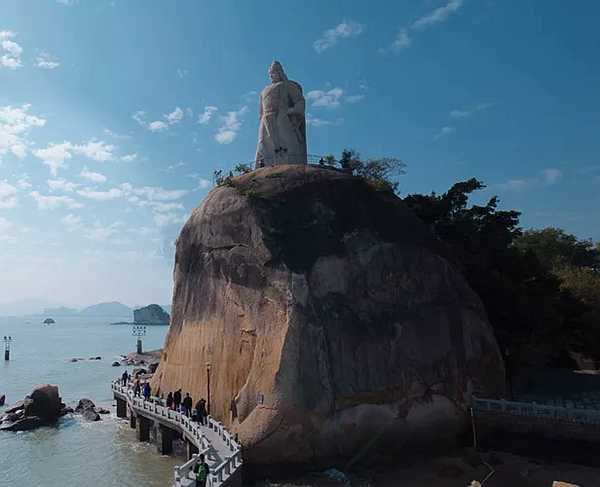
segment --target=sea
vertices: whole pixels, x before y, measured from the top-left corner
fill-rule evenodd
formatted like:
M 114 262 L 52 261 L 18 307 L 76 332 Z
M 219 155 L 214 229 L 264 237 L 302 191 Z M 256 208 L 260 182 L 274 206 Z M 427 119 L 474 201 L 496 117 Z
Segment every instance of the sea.
M 0 347 L 4 336 L 12 336 L 10 361 L 4 361 L 3 348 L 0 357 L 0 395 L 5 394 L 7 406 L 22 399 L 38 384 L 57 384 L 64 403 L 75 407 L 80 398 L 89 398 L 97 405 L 110 410 L 112 414 L 103 416 L 100 422 L 87 422 L 77 415 L 66 415 L 54 426 L 27 432 L 0 432 L 0 487 L 75 487 L 88 486 L 103 487 L 126 486 L 167 487 L 172 485 L 174 466 L 185 462 L 183 458 L 159 455 L 154 445 L 137 441 L 129 423 L 116 417 L 110 382 L 122 374 L 125 367 L 112 367 L 112 363 L 135 349 L 137 337 L 132 336 L 130 325 L 110 325 L 109 321 L 127 320 L 127 317 L 114 319 L 69 317 L 55 317 L 56 324 L 42 325 L 43 317 L 22 318 L 0 318 Z M 143 341 L 144 350 L 161 348 L 168 330 L 167 326 L 149 326 Z M 84 358 L 77 362 L 69 362 L 73 358 Z M 102 360 L 88 360 L 99 355 Z

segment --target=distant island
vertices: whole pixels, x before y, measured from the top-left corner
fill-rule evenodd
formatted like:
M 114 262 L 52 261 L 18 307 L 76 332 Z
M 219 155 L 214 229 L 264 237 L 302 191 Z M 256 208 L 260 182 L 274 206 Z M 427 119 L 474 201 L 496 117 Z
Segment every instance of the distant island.
M 88 306 L 80 310 L 62 306 L 53 308 L 49 307 L 44 308 L 43 314 L 58 317 L 78 316 L 87 317 L 124 317 L 131 316 L 133 309 L 119 302 L 114 301 L 112 302 L 104 302 Z
M 157 304 L 151 304 L 144 307 L 138 308 L 133 311 L 134 321 L 132 322 L 123 321 L 111 323 L 113 325 L 129 325 L 134 324 L 152 326 L 164 326 L 170 324 L 170 316 L 162 307 Z

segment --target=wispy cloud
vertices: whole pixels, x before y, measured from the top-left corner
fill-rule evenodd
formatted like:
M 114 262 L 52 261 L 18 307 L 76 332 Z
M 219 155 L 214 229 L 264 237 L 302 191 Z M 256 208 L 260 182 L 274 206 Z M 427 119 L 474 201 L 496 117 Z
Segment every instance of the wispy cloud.
M 136 153 L 130 153 L 132 154 L 127 154 L 122 156 L 121 159 L 122 161 L 127 162 L 131 162 L 135 161 L 138 157 L 138 154 Z
M 162 120 L 156 120 L 148 123 L 146 120 L 146 112 L 141 110 L 134 113 L 132 117 L 140 126 L 154 133 L 168 130 L 170 126 L 177 124 L 184 118 L 184 111 L 178 105 L 173 111 L 164 115 Z
M 85 168 L 80 172 L 80 177 L 89 181 L 96 183 L 103 183 L 107 181 L 107 177 L 102 174 L 97 172 L 90 171 L 87 167 L 83 167 Z
M 172 112 L 165 115 L 164 116 L 168 123 L 171 125 L 179 123 L 182 119 L 184 115 L 183 111 L 180 107 L 176 107 Z
M 37 202 L 38 209 L 43 210 L 51 210 L 63 207 L 70 209 L 82 208 L 84 205 L 78 202 L 69 196 L 61 195 L 62 196 L 48 195 L 42 195 L 37 191 L 33 191 L 28 194 Z
M 314 41 L 313 46 L 316 52 L 320 54 L 326 50 L 331 48 L 337 44 L 340 40 L 358 36 L 363 32 L 364 28 L 362 24 L 352 20 L 345 20 L 333 28 L 324 31 L 321 37 Z
M 538 176 L 527 178 L 515 179 L 511 179 L 503 183 L 497 184 L 491 187 L 503 191 L 518 192 L 528 188 L 544 186 L 551 186 L 557 184 L 562 179 L 563 175 L 561 170 L 554 168 L 546 168 L 541 171 Z
M 563 174 L 561 170 L 554 168 L 547 168 L 542 171 L 542 177 L 545 184 L 549 185 L 553 185 L 557 183 L 561 179 Z
M 306 115 L 306 121 L 307 125 L 315 127 L 334 126 L 338 126 L 343 124 L 344 120 L 343 118 L 337 118 L 334 120 L 330 120 L 324 119 L 317 117 L 312 116 L 312 114 L 308 113 Z
M 481 103 L 474 106 L 460 109 L 455 109 L 450 112 L 450 116 L 454 118 L 466 118 L 471 116 L 477 113 L 488 109 L 493 106 L 493 103 Z
M 32 128 L 42 127 L 46 124 L 46 120 L 38 116 L 32 115 L 29 112 L 31 105 L 26 104 L 19 107 L 5 106 L 0 108 L 0 162 L 5 154 L 12 153 L 16 158 L 23 159 L 26 155 L 28 148 L 31 144 L 28 140 L 28 134 Z
M 114 154 L 115 146 L 99 140 L 92 139 L 89 142 L 79 145 L 67 141 L 60 143 L 51 143 L 44 149 L 38 149 L 33 151 L 34 156 L 41 160 L 43 164 L 48 166 L 52 175 L 56 176 L 59 169 L 67 168 L 66 161 L 72 158 L 73 153 L 79 154 L 98 162 L 104 162 L 114 160 Z
M 17 195 L 18 191 L 16 187 L 10 184 L 9 184 L 7 180 L 0 180 L 0 209 L 13 208 L 17 206 Z
M 237 134 L 241 128 L 243 121 L 243 117 L 248 110 L 247 106 L 242 106 L 238 111 L 230 111 L 225 115 L 220 117 L 220 125 L 218 130 L 214 137 L 219 144 L 229 144 L 233 142 L 237 136 Z
M 13 40 L 17 36 L 13 31 L 3 30 L 0 33 L 0 68 L 3 67 L 14 70 L 23 66 L 21 58 L 23 50 L 19 44 Z
M 445 22 L 450 16 L 461 8 L 463 4 L 463 0 L 449 0 L 446 4 L 433 10 L 417 19 L 407 27 L 403 27 L 398 31 L 394 40 L 388 48 L 380 50 L 383 52 L 392 51 L 397 52 L 409 47 L 413 44 L 411 34 L 414 32 L 419 32 L 437 24 Z
M 84 188 L 77 191 L 77 194 L 85 198 L 98 201 L 107 201 L 112 200 L 123 197 L 124 193 L 122 189 L 116 188 L 112 188 L 108 190 L 104 191 L 96 190 L 89 188 Z
M 434 136 L 434 140 L 438 140 L 443 137 L 447 136 L 455 132 L 456 130 L 454 127 L 450 126 L 445 126 L 440 129 L 440 131 Z
M 306 98 L 312 107 L 337 108 L 344 102 L 349 103 L 355 103 L 359 102 L 365 98 L 365 94 L 360 94 L 346 95 L 343 89 L 339 87 L 335 87 L 328 90 L 312 90 L 306 93 Z
M 47 183 L 50 190 L 54 192 L 56 191 L 65 192 L 72 192 L 76 190 L 79 186 L 79 184 L 69 181 L 63 178 L 47 180 Z
M 36 66 L 43 69 L 47 69 L 52 70 L 57 68 L 60 66 L 60 62 L 55 59 L 49 54 L 43 51 L 36 59 Z
M 208 123 L 216 112 L 218 111 L 218 107 L 214 106 L 205 106 L 203 111 L 198 117 L 198 123 L 204 125 Z

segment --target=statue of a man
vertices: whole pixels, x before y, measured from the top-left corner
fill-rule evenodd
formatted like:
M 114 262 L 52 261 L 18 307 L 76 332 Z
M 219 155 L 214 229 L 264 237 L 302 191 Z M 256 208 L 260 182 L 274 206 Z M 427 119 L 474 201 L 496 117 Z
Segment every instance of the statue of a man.
M 264 88 L 260 95 L 260 119 L 257 148 L 255 162 L 256 168 L 281 164 L 307 164 L 305 106 L 305 101 L 300 84 L 287 78 L 282 66 L 278 61 L 274 61 L 269 69 L 269 75 L 273 83 Z

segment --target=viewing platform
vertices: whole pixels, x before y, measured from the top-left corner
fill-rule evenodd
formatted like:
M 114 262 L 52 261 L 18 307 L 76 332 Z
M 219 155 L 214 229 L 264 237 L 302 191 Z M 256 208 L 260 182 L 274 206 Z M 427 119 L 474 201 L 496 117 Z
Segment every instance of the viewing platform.
M 174 487 L 195 486 L 195 479 L 193 471 L 201 453 L 205 455 L 205 460 L 210 470 L 207 487 L 242 487 L 242 459 L 241 446 L 225 428 L 223 424 L 208 415 L 206 426 L 201 425 L 185 415 L 162 405 L 160 399 L 152 397 L 147 401 L 142 397 L 135 397 L 131 387 L 121 385 L 120 381 L 114 381 L 111 386 L 117 405 L 117 415 L 120 419 L 129 417 L 131 427 L 136 429 L 136 435 L 139 441 L 155 442 L 159 453 L 165 455 L 173 453 L 173 440 L 181 438 L 185 441 L 188 461 L 174 469 Z

